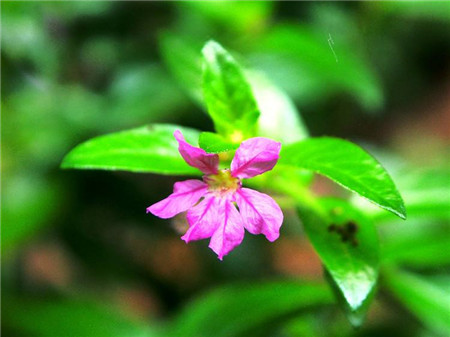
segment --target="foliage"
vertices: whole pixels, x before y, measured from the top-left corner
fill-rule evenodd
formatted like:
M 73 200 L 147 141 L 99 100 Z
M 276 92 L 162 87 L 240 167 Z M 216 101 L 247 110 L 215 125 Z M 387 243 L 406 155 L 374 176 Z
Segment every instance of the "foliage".
M 388 157 L 366 143 L 364 127 L 381 138 L 376 127 L 396 126 L 382 112 L 398 110 L 393 96 L 412 98 L 416 83 L 408 78 L 422 78 L 419 66 L 401 61 L 410 57 L 407 43 L 420 46 L 420 36 L 406 39 L 398 26 L 410 25 L 420 32 L 434 18 L 429 28 L 440 50 L 448 50 L 448 3 L 421 4 L 422 12 L 410 4 L 366 3 L 357 5 L 228 1 L 224 2 L 181 2 L 154 4 L 98 3 L 2 3 L 2 203 L 3 229 L 2 233 L 4 309 L 2 326 L 6 335 L 66 336 L 226 336 L 313 335 L 339 336 L 355 334 L 342 317 L 362 329 L 361 335 L 380 335 L 372 326 L 393 330 L 382 316 L 392 305 L 405 308 L 392 316 L 406 321 L 404 335 L 448 334 L 448 277 L 450 233 L 449 167 L 444 159 L 433 165 L 417 165 L 402 158 Z M 189 143 L 216 154 L 227 164 L 242 141 L 252 137 L 267 137 L 283 143 L 279 163 L 269 174 L 243 183 L 274 195 L 284 211 L 285 221 L 280 239 L 271 245 L 250 237 L 223 264 L 208 259 L 201 244 L 187 248 L 171 242 L 174 232 L 144 214 L 145 207 L 169 190 L 174 175 L 189 176 L 202 174 L 183 161 L 172 133 L 180 129 Z M 280 273 L 274 256 L 285 240 L 307 237 L 323 268 L 323 275 L 307 281 Z M 143 287 L 149 297 L 145 320 L 135 318 L 125 303 L 138 308 L 145 295 L 123 302 L 117 292 Z M 60 266 L 54 251 L 49 264 L 45 253 L 33 251 L 41 243 L 57 243 L 65 256 Z M 366 315 L 372 310 L 384 319 L 365 325 Z M 185 222 L 177 217 L 172 226 L 183 232 Z M 291 19 L 301 10 L 306 19 L 299 23 Z M 324 198 L 316 186 L 324 181 L 327 192 Z M 437 67 L 449 64 L 436 58 Z M 436 157 L 449 155 L 442 148 Z M 277 280 L 261 281 L 276 274 Z M 431 86 L 423 80 L 421 90 Z M 150 321 L 151 310 L 159 311 Z
M 302 197 L 303 192 L 295 194 L 295 200 L 306 231 L 333 280 L 342 293 L 352 312 L 358 310 L 365 302 L 377 281 L 378 271 L 378 246 L 377 234 L 371 220 L 351 208 L 349 204 L 343 201 L 319 201 Z M 378 162 L 356 145 L 342 140 L 330 138 L 316 138 L 293 143 L 284 148 L 280 164 L 308 170 L 325 175 L 346 187 L 355 191 L 377 205 L 390 211 L 404 219 L 406 216 L 403 202 L 391 178 Z M 258 117 L 256 104 L 249 85 L 234 59 L 217 42 L 209 41 L 204 48 L 203 87 L 208 112 L 213 120 L 218 133 L 223 135 L 224 139 L 212 133 L 203 133 L 198 143 L 210 152 L 229 152 L 235 149 L 226 142 L 237 143 L 255 134 L 253 128 Z M 170 138 L 170 133 L 183 127 L 173 126 L 151 126 L 93 139 L 79 146 L 67 155 L 62 164 L 62 168 L 101 169 L 113 169 L 169 174 L 187 174 L 191 172 L 186 165 L 175 164 L 176 148 Z M 283 190 L 289 188 L 281 183 L 278 189 Z M 331 234 L 331 227 L 337 232 Z M 170 150 L 166 147 L 170 144 Z

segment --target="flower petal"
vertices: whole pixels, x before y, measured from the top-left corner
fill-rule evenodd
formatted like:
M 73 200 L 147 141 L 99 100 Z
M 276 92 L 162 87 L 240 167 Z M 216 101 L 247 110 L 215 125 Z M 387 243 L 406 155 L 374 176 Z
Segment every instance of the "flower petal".
M 182 239 L 187 243 L 193 240 L 199 240 L 211 237 L 219 225 L 219 220 L 218 215 L 220 212 L 220 200 L 215 197 L 211 194 L 209 194 L 197 205 L 189 210 L 187 214 L 187 219 L 190 226 L 187 232 L 183 235 Z
M 219 156 L 216 154 L 208 154 L 202 149 L 191 145 L 185 141 L 184 137 L 181 132 L 181 131 L 177 130 L 174 132 L 174 136 L 179 144 L 178 148 L 181 155 L 186 162 L 188 164 L 199 169 L 206 174 L 217 174 L 218 170 L 219 160 Z
M 219 225 L 212 236 L 210 242 L 209 246 L 218 256 L 220 260 L 243 241 L 244 233 L 244 229 L 241 216 L 234 205 L 231 201 L 224 199 L 221 202 L 220 212 L 217 216 L 219 223 Z
M 200 198 L 207 192 L 207 184 L 199 180 L 192 179 L 181 182 L 174 183 L 174 192 L 166 198 L 158 202 L 147 208 L 147 213 L 151 212 L 153 214 L 161 218 L 169 218 L 174 216 L 179 213 L 187 210 L 197 203 Z
M 237 203 L 245 227 L 251 234 L 264 234 L 269 241 L 275 241 L 279 236 L 279 230 L 283 221 L 283 214 L 280 208 L 274 200 L 269 196 L 251 189 L 245 188 L 241 188 L 236 193 L 234 198 Z
M 234 177 L 243 178 L 250 178 L 270 170 L 274 167 L 279 157 L 279 153 L 281 148 L 281 143 L 272 140 L 267 138 L 259 137 L 251 138 L 241 143 L 240 147 L 236 151 L 235 157 L 233 159 L 231 165 L 231 172 Z

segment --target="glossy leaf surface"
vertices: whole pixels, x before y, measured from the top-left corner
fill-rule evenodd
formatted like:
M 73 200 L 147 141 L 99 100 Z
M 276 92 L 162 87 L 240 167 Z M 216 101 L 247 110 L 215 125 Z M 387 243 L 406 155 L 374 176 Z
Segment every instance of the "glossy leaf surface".
M 196 144 L 199 133 L 195 130 L 174 125 L 165 125 L 155 124 L 130 130 L 97 137 L 79 145 L 72 150 L 64 159 L 61 165 L 62 168 L 117 170 L 163 174 L 180 175 L 192 175 L 201 174 L 201 172 L 187 165 L 181 156 L 178 151 L 178 145 L 173 135 L 174 131 L 178 129 L 182 131 L 188 142 L 192 144 Z
M 228 137 L 233 143 L 238 143 L 244 139 L 243 136 L 252 136 L 255 132 L 256 123 L 259 116 L 259 111 L 254 98 L 250 87 L 241 69 L 232 56 L 221 46 L 217 42 L 209 41 L 202 50 L 203 58 L 203 87 L 204 99 L 209 113 L 213 121 L 217 131 L 221 134 Z
M 362 305 L 377 281 L 379 256 L 379 245 L 374 225 L 370 220 L 343 200 L 333 199 L 322 199 L 317 210 L 298 205 L 298 213 L 310 240 L 326 268 L 345 298 L 352 311 L 357 310 Z
M 357 145 L 343 139 L 324 137 L 319 138 L 309 139 L 283 147 L 279 164 L 283 164 L 311 170 L 329 178 L 346 188 L 357 193 L 380 207 L 385 209 L 397 215 L 402 218 L 406 218 L 406 210 L 402 199 L 394 183 L 388 173 L 377 160 Z

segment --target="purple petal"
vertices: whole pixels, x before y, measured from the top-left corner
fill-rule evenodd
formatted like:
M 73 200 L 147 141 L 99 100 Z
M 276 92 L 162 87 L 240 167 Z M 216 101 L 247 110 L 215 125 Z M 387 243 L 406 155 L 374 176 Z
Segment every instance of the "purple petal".
M 190 227 L 182 238 L 187 243 L 193 240 L 199 240 L 211 237 L 219 225 L 219 219 L 218 215 L 220 212 L 220 200 L 210 194 L 197 205 L 189 210 L 187 214 L 187 219 Z
M 239 209 L 245 227 L 251 234 L 264 234 L 269 241 L 275 241 L 279 236 L 279 230 L 283 221 L 283 214 L 280 208 L 274 200 L 269 196 L 251 189 L 241 188 L 236 193 L 234 197 Z
M 151 212 L 153 214 L 161 218 L 169 218 L 174 216 L 179 213 L 187 210 L 197 203 L 200 198 L 207 192 L 207 184 L 199 180 L 192 179 L 181 182 L 174 183 L 174 192 L 166 198 L 155 204 L 147 208 L 147 213 Z
M 255 138 L 251 138 L 241 143 L 240 147 L 236 151 L 235 157 L 233 159 L 231 165 L 231 172 L 234 177 L 245 178 L 250 178 L 270 170 L 274 167 L 279 157 L 279 153 L 281 148 L 281 143 L 262 137 L 257 137 Z
M 218 170 L 219 160 L 219 156 L 216 154 L 208 154 L 202 149 L 191 145 L 186 142 L 183 135 L 182 135 L 181 131 L 177 130 L 174 132 L 174 136 L 179 144 L 178 148 L 181 155 L 188 164 L 193 167 L 200 169 L 203 173 L 208 174 L 217 174 Z
M 232 202 L 224 199 L 221 202 L 220 212 L 216 215 L 219 221 L 219 225 L 212 236 L 210 242 L 209 246 L 218 256 L 220 260 L 243 241 L 244 233 L 244 229 L 241 216 Z

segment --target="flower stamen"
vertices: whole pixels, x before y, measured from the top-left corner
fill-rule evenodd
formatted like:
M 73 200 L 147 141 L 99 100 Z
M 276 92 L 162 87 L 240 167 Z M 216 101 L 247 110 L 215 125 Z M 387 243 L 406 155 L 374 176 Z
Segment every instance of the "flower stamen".
M 241 187 L 240 179 L 232 176 L 230 170 L 225 169 L 223 170 L 219 170 L 217 174 L 213 175 L 208 175 L 204 176 L 203 180 L 208 184 L 208 190 L 213 193 L 219 196 L 222 196 L 229 193 L 234 193 L 237 189 Z

